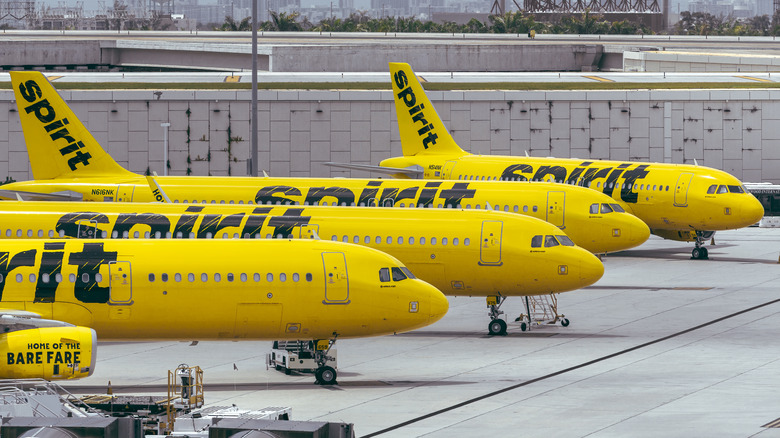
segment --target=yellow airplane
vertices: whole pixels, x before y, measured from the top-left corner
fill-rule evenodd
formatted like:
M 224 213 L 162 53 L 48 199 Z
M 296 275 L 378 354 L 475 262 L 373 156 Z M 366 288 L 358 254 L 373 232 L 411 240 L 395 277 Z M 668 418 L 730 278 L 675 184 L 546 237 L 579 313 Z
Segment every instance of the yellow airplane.
M 726 172 L 703 166 L 641 162 L 629 162 L 531 157 L 473 155 L 462 150 L 454 140 L 438 115 L 410 66 L 404 63 L 389 63 L 401 141 L 404 156 L 384 160 L 379 164 L 388 173 L 398 177 L 411 177 L 468 181 L 485 180 L 518 181 L 550 181 L 592 188 L 603 193 L 644 221 L 656 235 L 669 239 L 696 242 L 692 254 L 694 259 L 708 259 L 708 250 L 701 245 L 714 231 L 739 228 L 755 224 L 762 218 L 764 210 L 755 197 L 747 193 L 739 180 Z M 345 165 L 341 167 L 377 170 L 375 166 Z
M 490 320 L 488 328 L 491 335 L 506 334 L 506 322 L 499 318 L 505 297 L 558 293 L 582 288 L 596 282 L 603 274 L 603 265 L 593 254 L 574 245 L 566 235 L 553 225 L 530 217 L 493 211 L 426 209 L 373 209 L 354 207 L 294 206 L 200 205 L 133 203 L 25 202 L 0 201 L 0 239 L 55 238 L 217 238 L 225 239 L 316 238 L 353 243 L 371 247 L 396 257 L 419 277 L 448 295 L 487 296 Z
M 95 368 L 96 336 L 103 340 L 315 340 L 318 346 L 316 360 L 320 366 L 316 374 L 319 383 L 335 384 L 336 370 L 325 365 L 327 351 L 336 339 L 383 335 L 420 328 L 441 319 L 449 308 L 446 297 L 433 286 L 416 278 L 398 259 L 371 248 L 344 243 L 316 240 L 203 240 L 191 239 L 135 240 L 35 240 L 2 241 L 0 256 L 0 353 L 7 363 L 0 371 L 0 378 L 27 378 L 66 379 L 90 376 Z
M 492 209 L 524 214 L 548 221 L 562 229 L 578 245 L 594 253 L 614 252 L 638 246 L 649 237 L 649 229 L 644 223 L 623 211 L 623 202 L 585 188 L 555 184 L 509 184 L 477 181 L 459 182 L 350 179 L 212 177 L 163 177 L 155 179 L 175 203 L 220 203 L 328 205 L 377 205 L 381 206 Z M 69 200 L 133 202 L 163 201 L 162 194 L 150 188 L 145 177 L 126 171 L 106 153 L 42 74 L 38 72 L 10 72 L 35 180 L 4 185 L 0 193 L 4 198 L 32 200 Z

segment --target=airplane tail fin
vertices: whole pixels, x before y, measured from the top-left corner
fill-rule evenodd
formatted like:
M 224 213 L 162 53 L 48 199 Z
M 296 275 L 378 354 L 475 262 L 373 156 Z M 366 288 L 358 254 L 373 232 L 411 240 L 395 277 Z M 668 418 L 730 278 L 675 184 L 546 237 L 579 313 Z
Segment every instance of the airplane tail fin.
M 121 167 L 100 145 L 68 106 L 45 76 L 39 72 L 10 72 L 11 78 L 34 179 L 48 179 L 132 174 L 127 170 Z
M 423 155 L 450 155 L 461 156 L 467 154 L 457 144 L 436 112 L 432 104 L 410 66 L 406 63 L 389 63 L 390 71 L 402 148 L 404 156 Z

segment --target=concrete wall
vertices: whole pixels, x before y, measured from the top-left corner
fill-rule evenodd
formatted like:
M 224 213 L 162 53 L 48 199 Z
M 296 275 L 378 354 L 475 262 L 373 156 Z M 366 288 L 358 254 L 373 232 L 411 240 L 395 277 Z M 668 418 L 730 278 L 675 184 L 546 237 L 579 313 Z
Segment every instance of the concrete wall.
M 547 156 L 688 163 L 694 162 L 726 170 L 745 181 L 780 183 L 780 90 L 672 90 L 668 91 L 591 91 L 585 92 L 453 91 L 428 93 L 457 141 L 466 149 L 476 153 Z M 169 146 L 171 174 L 218 175 L 245 175 L 249 150 L 249 91 L 164 91 L 159 96 L 152 91 L 66 91 L 62 93 L 96 137 L 122 165 L 137 173 L 151 169 L 163 175 L 163 122 L 170 122 Z M 366 172 L 335 170 L 321 164 L 328 161 L 376 164 L 382 159 L 402 154 L 390 91 L 264 91 L 260 93 L 260 167 L 273 176 L 368 176 Z M 17 180 L 31 179 L 21 128 L 10 89 L 0 91 L 0 181 L 9 176 Z

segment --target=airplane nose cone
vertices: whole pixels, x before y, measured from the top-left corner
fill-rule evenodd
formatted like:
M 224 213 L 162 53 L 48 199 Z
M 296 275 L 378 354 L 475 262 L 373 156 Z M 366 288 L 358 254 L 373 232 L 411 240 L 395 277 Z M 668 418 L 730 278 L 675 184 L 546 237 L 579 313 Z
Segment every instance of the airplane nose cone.
M 598 281 L 603 275 L 604 271 L 604 267 L 601 261 L 595 256 L 589 253 L 589 257 L 584 257 L 580 263 L 580 279 L 583 284 L 579 287 L 586 287 Z
M 763 217 L 765 213 L 764 209 L 760 202 L 755 196 L 749 195 L 749 201 L 745 203 L 742 209 L 742 216 L 745 220 L 745 226 L 752 225 L 760 221 Z
M 444 294 L 434 287 L 430 285 L 430 297 L 429 301 L 430 305 L 430 323 L 436 322 L 442 318 L 447 312 L 449 307 L 449 303 L 447 298 Z

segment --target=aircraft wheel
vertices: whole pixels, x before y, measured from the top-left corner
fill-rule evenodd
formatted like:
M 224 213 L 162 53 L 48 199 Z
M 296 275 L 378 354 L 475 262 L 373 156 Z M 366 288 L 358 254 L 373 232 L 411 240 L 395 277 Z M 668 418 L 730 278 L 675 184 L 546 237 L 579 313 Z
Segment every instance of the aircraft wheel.
M 570 323 L 570 321 L 568 319 L 564 318 L 561 321 L 561 325 L 564 327 L 568 327 Z
M 529 328 L 528 327 L 527 323 L 523 322 L 520 325 L 520 326 L 521 331 L 525 331 Z
M 286 375 L 290 375 L 292 371 L 291 369 L 287 368 L 285 368 L 285 371 L 284 371 Z
M 703 259 L 708 259 L 708 252 L 707 248 L 703 247 L 701 247 L 700 250 L 700 258 Z
M 506 335 L 507 326 L 505 321 L 501 319 L 493 319 L 489 324 L 489 335 Z
M 331 385 L 336 384 L 337 373 L 335 369 L 329 366 L 324 366 L 317 369 L 315 373 L 316 382 L 323 385 Z
M 695 259 L 701 259 L 701 256 L 702 252 L 700 248 L 694 248 L 692 251 L 692 258 Z

